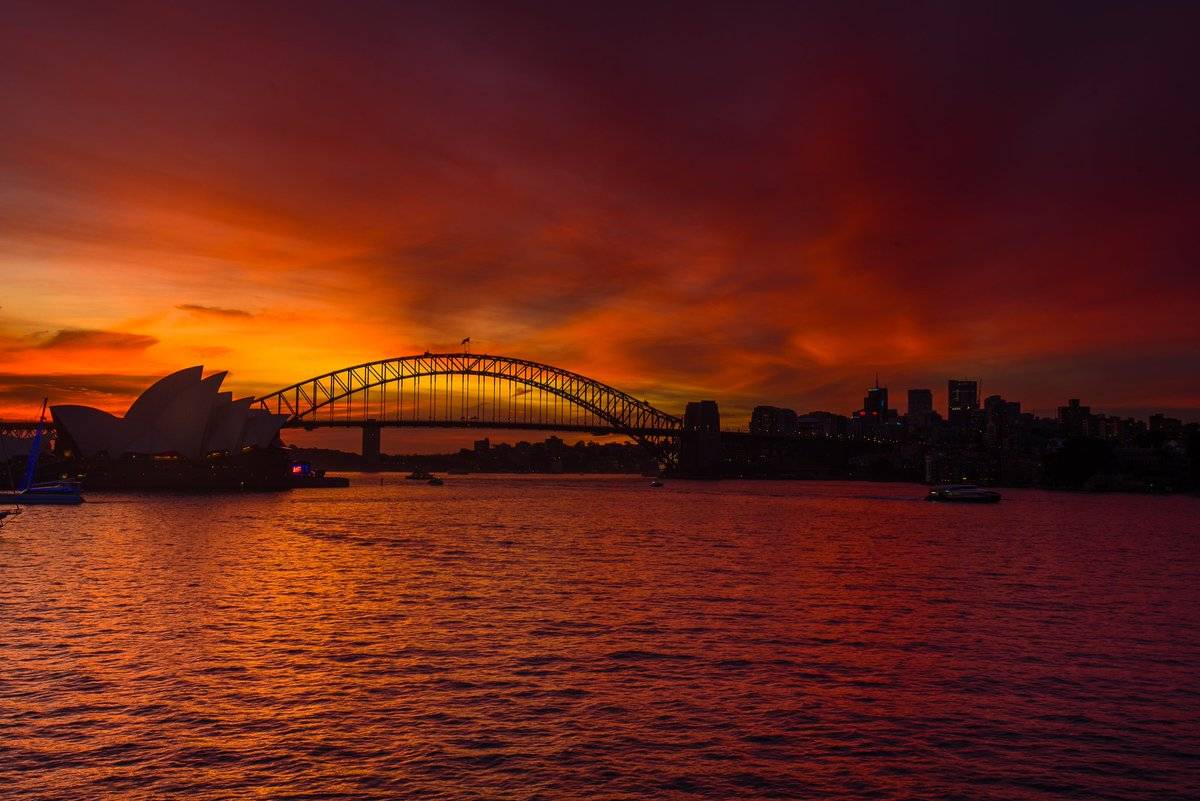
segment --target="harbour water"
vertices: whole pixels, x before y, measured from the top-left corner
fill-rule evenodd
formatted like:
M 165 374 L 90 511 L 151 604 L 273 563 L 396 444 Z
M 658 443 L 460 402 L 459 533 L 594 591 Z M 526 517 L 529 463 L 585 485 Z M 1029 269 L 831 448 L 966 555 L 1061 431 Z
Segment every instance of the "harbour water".
M 392 477 L 357 476 L 349 489 L 227 496 L 92 495 L 82 508 L 26 510 L 0 530 L 0 795 L 6 799 L 157 798 L 562 798 L 1186 799 L 1200 797 L 1200 498 L 1010 492 L 994 507 L 924 503 L 920 486 L 840 483 L 670 482 L 661 490 L 636 477 L 450 477 L 442 488 Z

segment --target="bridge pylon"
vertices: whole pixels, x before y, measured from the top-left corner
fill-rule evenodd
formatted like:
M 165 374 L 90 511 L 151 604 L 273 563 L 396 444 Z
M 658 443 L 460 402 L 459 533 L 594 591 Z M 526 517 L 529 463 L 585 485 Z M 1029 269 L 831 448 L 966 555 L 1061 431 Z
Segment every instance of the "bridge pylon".
M 369 463 L 376 464 L 380 462 L 381 450 L 381 435 L 382 429 L 379 423 L 373 420 L 367 420 L 362 427 L 362 457 Z

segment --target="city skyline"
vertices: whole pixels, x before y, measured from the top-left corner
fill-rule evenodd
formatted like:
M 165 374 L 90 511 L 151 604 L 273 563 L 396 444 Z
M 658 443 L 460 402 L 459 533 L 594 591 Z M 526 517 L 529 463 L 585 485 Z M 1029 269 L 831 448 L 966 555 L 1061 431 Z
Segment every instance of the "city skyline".
M 17 79 L 0 88 L 8 125 L 0 155 L 7 185 L 0 197 L 0 417 L 30 418 L 40 397 L 120 411 L 151 378 L 200 361 L 230 371 L 229 384 L 243 394 L 265 393 L 300 378 L 372 359 L 448 349 L 470 334 L 474 348 L 562 365 L 632 391 L 677 414 L 694 397 L 717 397 L 728 414 L 748 415 L 758 403 L 843 411 L 879 371 L 894 388 L 942 387 L 947 376 L 974 375 L 1045 415 L 1073 396 L 1116 415 L 1200 417 L 1200 340 L 1192 316 L 1200 283 L 1187 251 L 1200 168 L 1193 144 L 1200 123 L 1185 9 L 1058 9 L 842 11 L 759 7 L 699 10 L 686 20 L 664 9 L 409 9 L 308 7 L 308 13 L 281 15 L 268 6 L 195 9 L 14 4 L 0 60 Z

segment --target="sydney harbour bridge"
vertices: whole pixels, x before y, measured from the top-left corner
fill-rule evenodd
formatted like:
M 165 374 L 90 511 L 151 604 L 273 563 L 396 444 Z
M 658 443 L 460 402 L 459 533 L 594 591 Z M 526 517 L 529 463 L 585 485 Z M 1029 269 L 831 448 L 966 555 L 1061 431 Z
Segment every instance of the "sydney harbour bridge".
M 378 459 L 382 428 L 429 427 L 532 430 L 592 434 L 619 434 L 632 438 L 668 462 L 676 459 L 685 421 L 602 382 L 568 370 L 528 360 L 484 354 L 456 353 L 427 353 L 360 364 L 313 377 L 255 399 L 256 407 L 288 417 L 284 427 L 305 429 L 357 427 L 362 429 L 364 458 Z

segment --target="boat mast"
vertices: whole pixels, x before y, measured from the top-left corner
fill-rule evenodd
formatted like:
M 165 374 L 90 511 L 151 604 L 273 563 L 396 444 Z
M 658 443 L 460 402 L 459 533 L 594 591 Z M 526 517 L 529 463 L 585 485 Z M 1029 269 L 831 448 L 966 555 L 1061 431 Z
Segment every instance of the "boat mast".
M 26 491 L 32 486 L 40 452 L 40 444 L 43 431 L 43 427 L 48 398 L 44 398 L 42 407 L 32 444 L 28 456 L 25 474 L 19 491 Z

